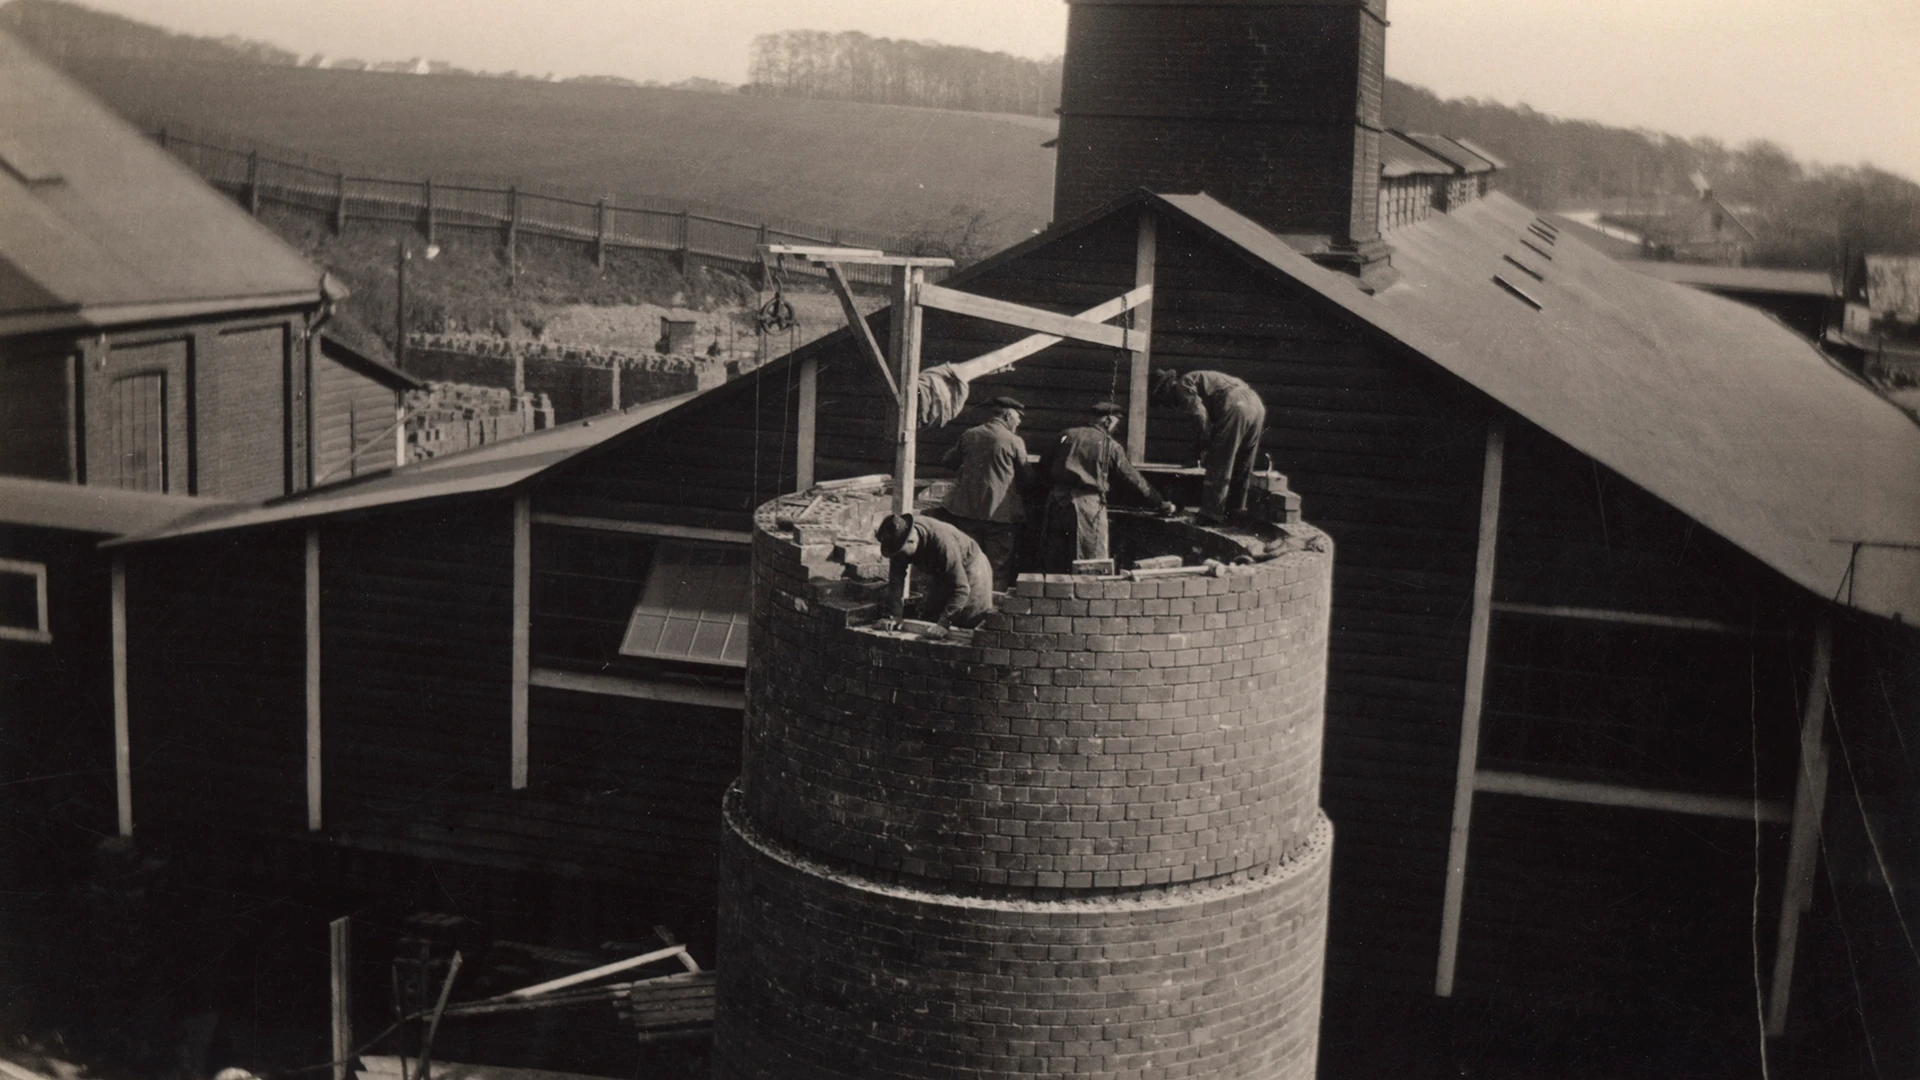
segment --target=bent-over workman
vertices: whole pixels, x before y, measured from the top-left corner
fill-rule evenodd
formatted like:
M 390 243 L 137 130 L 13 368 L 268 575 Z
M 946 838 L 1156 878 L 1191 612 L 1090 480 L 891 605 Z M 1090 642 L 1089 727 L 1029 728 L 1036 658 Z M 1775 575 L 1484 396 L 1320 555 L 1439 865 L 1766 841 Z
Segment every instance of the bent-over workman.
M 1249 480 L 1254 469 L 1265 424 L 1265 406 L 1258 394 L 1244 380 L 1215 371 L 1197 370 L 1184 374 L 1165 368 L 1155 373 L 1154 398 L 1175 406 L 1194 419 L 1202 434 L 1197 454 L 1205 471 L 1203 498 L 1197 517 L 1203 522 L 1220 523 L 1230 513 L 1245 512 Z
M 927 576 L 926 589 L 918 610 L 920 617 L 935 624 L 939 637 L 950 627 L 974 628 L 992 609 L 992 576 L 990 564 L 977 543 L 956 527 L 930 518 L 895 514 L 885 519 L 874 533 L 883 554 L 893 561 L 896 576 L 909 567 Z
M 1027 518 L 1021 491 L 1033 482 L 1024 441 L 1017 434 L 1025 406 L 1012 397 L 996 397 L 984 403 L 990 412 L 986 422 L 966 430 L 943 458 L 943 463 L 957 470 L 956 478 L 942 508 L 951 521 L 979 544 L 991 564 L 995 588 L 1004 590 L 1010 586 L 1018 526 Z
M 1109 400 L 1095 404 L 1092 424 L 1066 429 L 1047 456 L 1045 467 L 1052 486 L 1045 509 L 1042 544 L 1043 566 L 1048 573 L 1071 573 L 1073 561 L 1109 558 L 1107 505 L 1110 486 L 1116 479 L 1124 488 L 1162 513 L 1173 513 L 1175 506 L 1163 498 L 1132 464 L 1123 447 L 1112 437 L 1125 410 Z

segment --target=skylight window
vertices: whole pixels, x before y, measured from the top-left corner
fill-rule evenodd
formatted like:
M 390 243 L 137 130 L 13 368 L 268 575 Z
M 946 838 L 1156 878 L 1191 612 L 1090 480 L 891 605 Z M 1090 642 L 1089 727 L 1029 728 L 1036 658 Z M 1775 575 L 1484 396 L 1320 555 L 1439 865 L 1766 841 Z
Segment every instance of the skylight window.
M 1551 246 L 1556 243 L 1556 235 L 1550 232 L 1536 223 L 1531 223 L 1528 230 Z
M 745 666 L 748 632 L 750 553 L 745 546 L 664 539 L 656 547 L 641 600 L 635 608 L 619 650 L 624 656 L 740 666 Z
M 1501 275 L 1495 275 L 1493 280 L 1498 285 L 1536 311 L 1542 310 L 1543 306 L 1541 302 L 1523 289 Z
M 1549 261 L 1553 261 L 1553 256 L 1543 248 L 1522 237 L 1521 243 L 1536 254 Z
M 40 563 L 0 558 L 0 639 L 44 644 L 52 641 L 49 628 L 46 567 Z
M 1508 263 L 1517 268 L 1537 281 L 1544 281 L 1544 276 L 1539 272 L 1526 265 L 1512 255 L 1503 255 L 1503 259 Z
M 14 141 L 0 141 L 0 166 L 22 183 L 30 187 L 59 183 L 63 178 L 59 170 L 27 148 Z

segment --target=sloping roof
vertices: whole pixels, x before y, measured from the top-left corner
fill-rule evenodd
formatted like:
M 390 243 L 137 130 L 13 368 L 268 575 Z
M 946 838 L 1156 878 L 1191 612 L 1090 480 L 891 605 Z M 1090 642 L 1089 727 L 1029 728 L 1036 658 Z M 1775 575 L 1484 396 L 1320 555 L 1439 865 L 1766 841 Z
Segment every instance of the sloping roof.
M 1470 174 L 1492 172 L 1501 167 L 1498 162 L 1471 149 L 1459 140 L 1440 134 L 1406 132 L 1403 136 L 1424 150 Z
M 1425 150 L 1399 133 L 1390 130 L 1382 133 L 1381 144 L 1381 176 L 1390 178 L 1414 175 L 1431 175 L 1452 176 L 1460 172 L 1457 167 Z
M 1400 281 L 1370 297 L 1350 278 L 1320 267 L 1247 218 L 1206 196 L 1163 196 L 1162 202 L 1481 390 L 1506 407 L 1654 494 L 1809 590 L 1881 616 L 1920 617 L 1920 553 L 1897 545 L 1920 546 L 1920 426 L 1764 313 L 1720 297 L 1641 275 L 1566 237 L 1544 259 L 1522 244 L 1535 214 L 1509 198 L 1496 194 L 1396 232 L 1392 244 Z M 1507 261 L 1509 255 L 1541 274 L 1539 281 Z
M 6 34 L 0 32 L 0 335 L 79 327 L 102 327 L 135 321 L 320 302 L 321 271 L 233 203 Z
M 439 458 L 435 458 L 267 502 L 238 506 L 229 512 L 193 518 L 133 535 L 115 543 L 137 544 L 210 533 L 358 513 L 401 504 L 496 492 L 517 486 L 606 441 L 633 430 L 700 395 L 691 392 Z
M 149 493 L 14 477 L 0 476 L 0 524 L 17 525 L 116 536 L 162 528 L 197 516 L 219 514 L 234 507 L 229 501 L 202 497 Z
M 320 337 L 321 350 L 323 354 L 386 386 L 398 390 L 424 389 L 427 383 L 359 350 L 331 335 L 323 333 Z
M 1622 260 L 1623 264 L 1636 272 L 1668 281 L 1702 288 L 1732 292 L 1774 293 L 1824 297 L 1838 296 L 1838 289 L 1831 275 L 1825 272 L 1753 267 L 1734 267 L 1666 261 L 1638 260 Z

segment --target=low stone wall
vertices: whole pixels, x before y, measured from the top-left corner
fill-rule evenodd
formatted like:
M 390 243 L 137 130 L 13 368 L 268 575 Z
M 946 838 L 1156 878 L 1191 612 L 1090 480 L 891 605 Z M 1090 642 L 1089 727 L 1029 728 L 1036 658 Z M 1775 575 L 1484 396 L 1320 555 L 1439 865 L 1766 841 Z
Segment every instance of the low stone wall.
M 555 423 L 562 424 L 622 408 L 718 386 L 727 379 L 724 362 L 700 356 L 652 354 L 533 341 L 520 341 L 479 334 L 414 334 L 409 340 L 404 370 L 418 378 L 496 388 L 548 397 L 553 406 Z

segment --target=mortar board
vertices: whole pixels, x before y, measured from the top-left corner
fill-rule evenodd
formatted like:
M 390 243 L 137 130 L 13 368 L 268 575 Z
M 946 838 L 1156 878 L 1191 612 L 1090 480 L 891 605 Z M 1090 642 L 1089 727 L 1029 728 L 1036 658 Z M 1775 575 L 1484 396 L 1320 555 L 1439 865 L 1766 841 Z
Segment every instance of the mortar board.
M 876 530 L 875 538 L 879 544 L 883 556 L 891 557 L 899 553 L 900 549 L 912 532 L 913 524 L 913 516 L 909 514 L 904 515 L 894 514 L 882 521 Z
M 1003 409 L 1024 412 L 1026 408 L 1023 403 L 1009 396 L 999 396 L 987 400 L 981 404 L 985 407 L 995 409 Z
M 1127 411 L 1124 407 L 1110 400 L 1104 400 L 1092 405 L 1091 412 L 1097 416 L 1115 416 L 1124 417 Z

